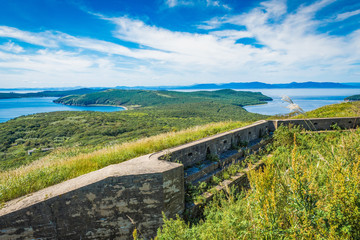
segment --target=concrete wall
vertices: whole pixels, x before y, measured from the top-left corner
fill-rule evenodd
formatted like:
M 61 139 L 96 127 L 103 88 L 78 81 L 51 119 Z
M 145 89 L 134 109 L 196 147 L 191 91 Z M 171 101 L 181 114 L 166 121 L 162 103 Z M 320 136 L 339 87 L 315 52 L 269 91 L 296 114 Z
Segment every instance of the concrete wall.
M 0 239 L 4 240 L 9 239 L 130 239 L 135 227 L 148 238 L 155 235 L 158 228 L 162 221 L 162 211 L 169 217 L 173 217 L 177 214 L 181 214 L 184 208 L 183 165 L 164 161 L 152 161 L 148 155 L 119 164 L 110 166 L 48 188 L 25 197 L 7 203 L 5 207 L 0 210 Z
M 223 133 L 204 138 L 197 141 L 170 149 L 161 152 L 154 155 L 157 158 L 161 158 L 165 153 L 168 160 L 175 162 L 179 162 L 183 164 L 185 168 L 195 164 L 202 161 L 206 159 L 207 154 L 220 155 L 224 152 L 230 149 L 232 146 L 237 145 L 241 142 L 249 142 L 260 138 L 270 133 L 269 130 L 269 121 L 262 120 L 248 126 L 236 129 Z
M 295 125 L 299 125 L 303 128 L 307 130 L 316 131 L 329 130 L 333 130 L 332 126 L 336 124 L 338 126 L 342 129 L 346 129 L 355 128 L 359 126 L 360 124 L 360 118 L 358 117 L 349 117 L 345 118 L 321 118 L 301 119 L 279 120 L 274 120 L 274 126 L 273 130 L 279 126 L 282 125 L 288 125 L 290 124 Z
M 248 126 L 206 138 L 157 153 L 130 160 L 123 163 L 109 166 L 102 169 L 59 184 L 21 198 L 6 203 L 0 211 L 0 239 L 131 239 L 133 228 L 137 228 L 143 238 L 148 239 L 155 236 L 157 228 L 162 225 L 162 211 L 168 217 L 173 217 L 177 214 L 181 214 L 184 210 L 184 167 L 191 166 L 206 159 L 207 154 L 219 155 L 241 142 L 248 142 L 259 138 L 273 131 L 280 125 L 297 124 L 311 130 L 328 130 L 334 123 L 343 128 L 353 128 L 360 125 L 360 118 L 333 118 L 329 119 L 311 119 L 312 125 L 306 120 L 288 120 L 260 121 Z

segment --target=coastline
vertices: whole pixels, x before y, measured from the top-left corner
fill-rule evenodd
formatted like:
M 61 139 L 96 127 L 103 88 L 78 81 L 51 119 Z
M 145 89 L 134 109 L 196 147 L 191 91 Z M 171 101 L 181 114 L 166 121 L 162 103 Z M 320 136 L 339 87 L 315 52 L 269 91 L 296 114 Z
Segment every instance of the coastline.
M 131 106 L 127 106 L 117 105 L 116 106 L 106 105 L 81 106 L 75 105 L 67 105 L 60 103 L 56 103 L 52 100 L 57 98 L 53 97 L 37 97 L 35 98 L 22 98 L 4 99 L 0 99 L 0 124 L 21 116 L 25 116 L 40 113 L 44 113 L 60 111 L 93 111 L 106 112 L 123 111 L 131 109 Z M 101 109 L 104 106 L 105 110 Z M 115 108 L 119 106 L 121 108 Z
M 124 109 L 125 110 L 129 110 L 128 107 L 121 105 L 112 105 L 102 104 L 98 104 L 82 105 L 68 105 L 64 104 L 62 105 L 69 106 L 75 106 L 90 107 L 120 107 Z M 62 104 L 61 102 L 60 104 Z

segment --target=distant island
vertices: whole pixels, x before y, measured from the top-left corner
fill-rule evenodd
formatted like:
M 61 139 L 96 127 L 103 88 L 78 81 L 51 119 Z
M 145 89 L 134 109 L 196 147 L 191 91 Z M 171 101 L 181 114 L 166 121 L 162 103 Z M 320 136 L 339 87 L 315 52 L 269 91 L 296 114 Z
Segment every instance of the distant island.
M 266 96 L 259 92 L 239 91 L 228 89 L 213 91 L 175 92 L 177 91 L 153 90 L 131 90 L 109 89 L 104 91 L 80 95 L 71 95 L 62 97 L 54 101 L 55 103 L 59 103 L 67 105 L 84 106 L 104 105 L 123 106 L 131 108 L 176 104 L 210 102 L 214 102 L 226 104 L 230 104 L 240 106 L 262 104 L 273 99 Z
M 209 83 L 211 84 L 197 84 L 189 86 L 152 86 L 148 87 L 140 86 L 134 87 L 120 86 L 114 87 L 117 89 L 132 89 L 155 90 L 195 90 L 218 89 L 276 89 L 295 88 L 293 89 L 300 88 L 360 88 L 360 85 L 356 83 L 346 83 L 324 82 L 314 82 L 308 81 L 310 82 L 300 82 L 302 83 L 295 82 L 280 84 L 270 84 L 259 82 L 235 82 L 219 84 Z
M 20 98 L 24 98 L 43 97 L 61 97 L 71 95 L 86 94 L 100 91 L 105 89 L 97 89 L 83 88 L 81 89 L 69 90 L 59 91 L 61 90 L 55 91 L 46 91 L 27 93 L 14 93 L 16 92 L 2 93 L 0 91 L 0 99 Z

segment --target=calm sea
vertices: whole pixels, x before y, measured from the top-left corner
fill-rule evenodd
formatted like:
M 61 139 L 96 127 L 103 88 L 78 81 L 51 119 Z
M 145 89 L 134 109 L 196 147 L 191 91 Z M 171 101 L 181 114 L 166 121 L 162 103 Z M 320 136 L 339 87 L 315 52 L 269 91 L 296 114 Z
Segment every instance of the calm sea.
M 267 104 L 251 106 L 246 106 L 245 109 L 250 112 L 264 114 L 268 115 L 281 114 L 285 114 L 291 111 L 286 107 L 288 103 L 281 101 L 282 96 L 286 95 L 292 99 L 294 103 L 298 104 L 301 108 L 307 111 L 313 110 L 322 106 L 332 104 L 343 102 L 344 98 L 356 94 L 360 94 L 360 89 L 306 89 L 256 89 L 258 90 L 251 89 L 247 90 L 243 89 L 245 91 L 252 91 L 261 92 L 265 95 L 273 98 L 273 101 L 267 103 Z
M 89 107 L 73 106 L 68 106 L 60 104 L 53 103 L 53 100 L 58 99 L 55 97 L 47 97 L 45 98 L 24 98 L 4 99 L 0 99 L 0 122 L 4 122 L 16 117 L 37 113 L 49 112 L 58 111 L 95 111 L 106 112 L 121 111 L 125 109 L 120 107 L 104 106 Z

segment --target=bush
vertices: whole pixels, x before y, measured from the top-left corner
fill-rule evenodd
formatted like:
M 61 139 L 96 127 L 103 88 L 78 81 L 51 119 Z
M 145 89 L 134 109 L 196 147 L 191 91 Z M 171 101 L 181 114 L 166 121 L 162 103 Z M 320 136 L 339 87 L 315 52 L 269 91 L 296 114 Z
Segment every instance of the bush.
M 263 158 L 266 166 L 263 170 L 251 171 L 249 175 L 251 190 L 242 196 L 221 196 L 206 209 L 204 221 L 192 226 L 187 225 L 182 219 L 166 220 L 164 227 L 158 231 L 158 239 L 360 239 L 360 130 L 341 132 L 317 133 L 303 133 L 297 128 L 280 127 L 276 132 L 274 146 L 271 155 Z M 175 230 L 181 228 L 181 236 Z

